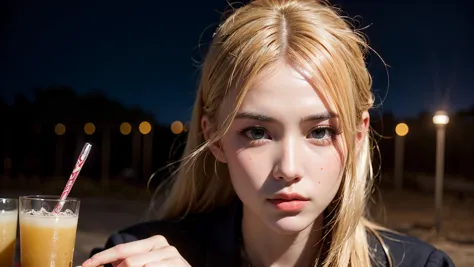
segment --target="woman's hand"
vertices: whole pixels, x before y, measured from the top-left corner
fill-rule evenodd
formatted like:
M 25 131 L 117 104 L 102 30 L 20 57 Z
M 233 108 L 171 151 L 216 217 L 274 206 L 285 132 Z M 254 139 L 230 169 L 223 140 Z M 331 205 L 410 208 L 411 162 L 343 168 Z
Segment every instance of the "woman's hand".
M 186 260 L 181 256 L 175 247 L 169 245 L 165 237 L 157 235 L 149 238 L 128 243 L 121 244 L 96 254 L 81 265 L 84 267 L 97 267 L 106 264 L 111 264 L 115 267 L 190 267 Z

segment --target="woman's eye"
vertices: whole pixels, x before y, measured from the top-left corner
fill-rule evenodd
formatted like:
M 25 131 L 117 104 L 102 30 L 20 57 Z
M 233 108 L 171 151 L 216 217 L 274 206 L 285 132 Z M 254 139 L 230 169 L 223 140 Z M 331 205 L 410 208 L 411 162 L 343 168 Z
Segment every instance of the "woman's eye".
M 332 137 L 333 136 L 333 132 L 328 128 L 318 128 L 320 129 L 316 129 L 311 132 L 309 137 L 315 139 L 327 139 Z
M 269 138 L 265 130 L 263 129 L 257 128 L 253 128 L 255 129 L 250 129 L 245 132 L 247 136 L 248 137 L 253 140 L 266 139 L 268 139 Z

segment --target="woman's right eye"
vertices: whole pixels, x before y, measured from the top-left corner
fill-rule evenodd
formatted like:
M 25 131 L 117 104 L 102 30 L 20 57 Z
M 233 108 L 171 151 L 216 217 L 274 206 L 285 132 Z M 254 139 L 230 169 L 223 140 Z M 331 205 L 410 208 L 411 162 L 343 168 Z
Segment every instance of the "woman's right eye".
M 258 140 L 267 139 L 271 139 L 265 129 L 261 128 L 248 128 L 243 131 L 243 133 L 244 135 L 251 140 Z

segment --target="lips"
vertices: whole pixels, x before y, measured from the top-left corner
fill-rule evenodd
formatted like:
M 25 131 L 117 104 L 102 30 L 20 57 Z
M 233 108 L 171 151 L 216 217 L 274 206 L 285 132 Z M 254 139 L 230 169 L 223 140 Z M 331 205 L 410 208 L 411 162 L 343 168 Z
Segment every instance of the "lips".
M 285 193 L 281 194 L 277 194 L 272 198 L 267 200 L 272 204 L 272 206 L 281 211 L 290 212 L 298 212 L 302 210 L 306 205 L 309 201 L 309 199 L 295 193 Z
M 296 193 L 280 193 L 269 199 L 272 200 L 277 200 L 290 201 L 295 200 L 304 201 L 308 201 L 309 199 L 302 196 Z

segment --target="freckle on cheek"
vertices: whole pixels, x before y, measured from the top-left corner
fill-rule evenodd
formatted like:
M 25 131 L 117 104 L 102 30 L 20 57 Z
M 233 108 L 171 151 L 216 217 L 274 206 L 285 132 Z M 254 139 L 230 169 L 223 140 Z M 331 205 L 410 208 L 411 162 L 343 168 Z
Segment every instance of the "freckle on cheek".
M 322 171 L 323 171 L 323 168 L 319 169 Z

